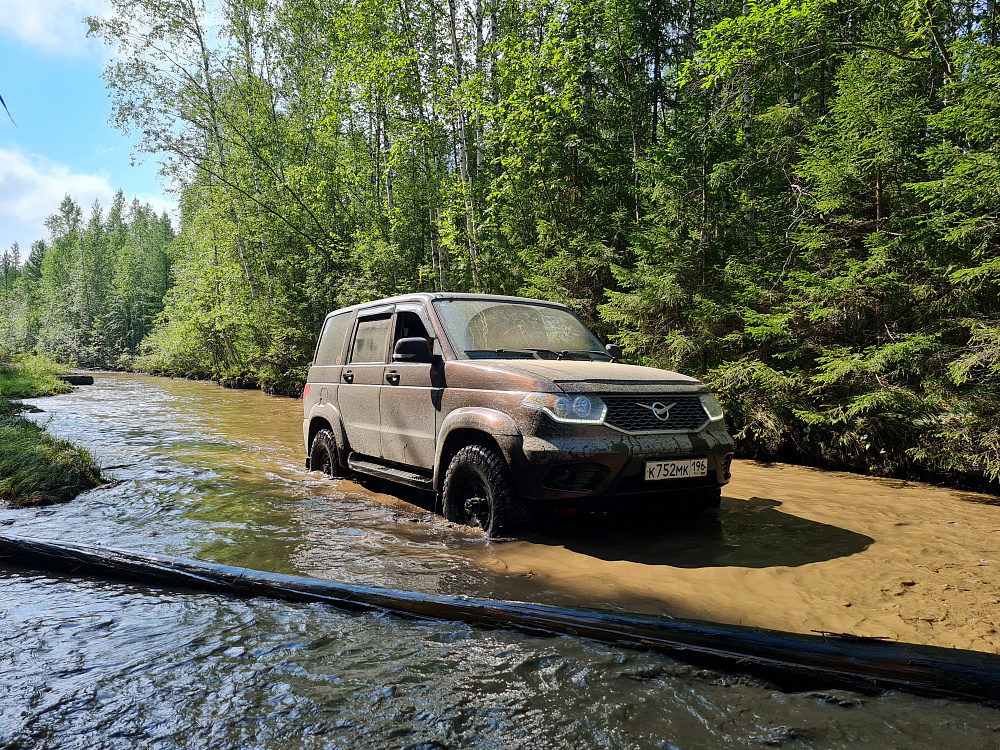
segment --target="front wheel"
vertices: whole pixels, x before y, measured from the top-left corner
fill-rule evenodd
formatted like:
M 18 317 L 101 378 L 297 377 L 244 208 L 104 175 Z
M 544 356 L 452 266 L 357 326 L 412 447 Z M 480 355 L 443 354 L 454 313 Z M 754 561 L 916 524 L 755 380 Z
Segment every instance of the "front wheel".
M 326 429 L 318 431 L 313 440 L 310 452 L 310 468 L 321 472 L 331 477 L 337 477 L 341 475 L 336 442 L 333 433 Z
M 715 487 L 696 490 L 692 492 L 690 496 L 685 498 L 685 503 L 681 516 L 693 518 L 701 516 L 719 508 L 721 504 L 721 487 Z
M 445 474 L 443 490 L 443 509 L 445 517 L 453 522 L 481 529 L 491 538 L 511 533 L 517 529 L 516 516 L 517 506 L 510 472 L 505 461 L 492 450 L 480 445 L 470 445 L 459 450 L 452 459 Z

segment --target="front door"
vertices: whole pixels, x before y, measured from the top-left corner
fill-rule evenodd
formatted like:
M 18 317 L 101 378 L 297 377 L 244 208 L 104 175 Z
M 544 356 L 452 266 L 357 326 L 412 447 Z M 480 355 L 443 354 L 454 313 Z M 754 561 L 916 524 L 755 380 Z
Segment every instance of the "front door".
M 385 370 L 385 384 L 381 392 L 382 455 L 385 460 L 416 468 L 433 469 L 435 455 L 436 423 L 441 401 L 443 372 L 443 364 L 392 362 L 390 354 L 390 361 Z M 433 333 L 422 307 L 418 305 L 398 305 L 390 353 L 399 338 L 419 337 L 428 338 L 433 348 Z
M 350 450 L 375 458 L 381 457 L 380 422 L 380 392 L 383 386 L 392 320 L 392 306 L 359 311 L 347 362 L 342 369 L 338 397 L 342 419 Z

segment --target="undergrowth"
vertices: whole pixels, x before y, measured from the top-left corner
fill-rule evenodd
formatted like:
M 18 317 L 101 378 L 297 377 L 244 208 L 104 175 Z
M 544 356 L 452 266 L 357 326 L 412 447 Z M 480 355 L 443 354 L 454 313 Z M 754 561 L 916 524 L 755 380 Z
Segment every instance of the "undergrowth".
M 71 392 L 73 388 L 57 377 L 64 372 L 59 365 L 43 357 L 22 357 L 6 363 L 0 361 L 0 398 L 6 399 L 35 398 Z

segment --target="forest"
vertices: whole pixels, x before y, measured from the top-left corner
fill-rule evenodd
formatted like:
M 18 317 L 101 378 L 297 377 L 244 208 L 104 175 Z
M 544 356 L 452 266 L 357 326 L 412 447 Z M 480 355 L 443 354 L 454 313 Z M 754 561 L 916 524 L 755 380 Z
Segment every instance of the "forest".
M 161 176 L 180 204 L 178 225 L 140 205 L 93 206 L 89 220 L 68 196 L 23 261 L 16 246 L 3 255 L 1 349 L 48 354 L 63 361 L 196 377 L 296 396 L 309 364 L 319 323 L 328 310 L 416 289 L 506 293 L 557 300 L 570 305 L 603 339 L 622 345 L 628 360 L 703 377 L 722 398 L 741 454 L 900 476 L 1000 478 L 1000 56 L 995 1 L 757 0 L 112 0 L 109 17 L 88 19 L 91 33 L 115 50 L 106 71 L 115 124 L 162 165 Z

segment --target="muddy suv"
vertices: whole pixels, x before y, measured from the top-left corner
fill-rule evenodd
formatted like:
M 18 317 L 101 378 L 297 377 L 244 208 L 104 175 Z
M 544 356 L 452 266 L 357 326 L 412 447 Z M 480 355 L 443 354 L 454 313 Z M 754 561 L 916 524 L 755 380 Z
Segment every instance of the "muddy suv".
M 424 292 L 333 311 L 325 320 L 305 389 L 303 434 L 309 454 L 306 466 L 337 477 L 349 472 L 372 475 L 433 493 L 448 520 L 481 528 L 492 537 L 518 529 L 538 508 L 616 509 L 626 507 L 686 515 L 719 506 L 720 488 L 729 480 L 733 448 L 718 401 L 702 382 L 679 373 L 619 363 L 620 349 L 604 345 L 563 305 L 524 298 Z

